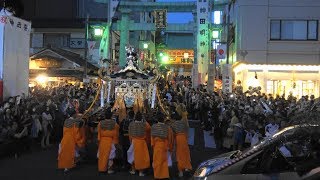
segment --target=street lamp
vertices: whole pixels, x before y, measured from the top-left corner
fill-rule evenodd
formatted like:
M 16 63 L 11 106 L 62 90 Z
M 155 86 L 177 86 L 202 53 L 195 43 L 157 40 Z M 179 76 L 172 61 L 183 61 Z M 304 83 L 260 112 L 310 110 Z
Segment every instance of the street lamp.
M 94 27 L 94 35 L 97 36 L 102 36 L 103 34 L 103 29 L 99 27 Z
M 146 43 L 144 43 L 143 46 L 144 49 L 147 49 L 148 48 L 148 44 Z
M 219 37 L 219 31 L 217 30 L 213 30 L 212 33 L 212 38 L 214 39 L 218 39 Z

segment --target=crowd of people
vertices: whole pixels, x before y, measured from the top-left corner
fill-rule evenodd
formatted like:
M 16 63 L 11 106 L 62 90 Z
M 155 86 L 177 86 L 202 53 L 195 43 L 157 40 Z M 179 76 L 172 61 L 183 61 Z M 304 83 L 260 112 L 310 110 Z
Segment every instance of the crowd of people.
M 130 107 L 120 110 L 111 103 L 103 109 L 99 109 L 99 101 L 92 107 L 99 110 L 97 115 L 82 117 L 93 101 L 98 89 L 98 84 L 89 84 L 83 87 L 76 85 L 66 85 L 54 87 L 36 87 L 31 90 L 28 97 L 23 95 L 10 98 L 1 105 L 0 112 L 0 147 L 3 152 L 8 152 L 17 157 L 23 150 L 28 149 L 33 145 L 43 148 L 50 148 L 52 143 L 59 144 L 58 159 L 58 167 L 67 172 L 81 161 L 87 152 L 86 147 L 89 143 L 97 143 L 98 172 L 114 173 L 119 167 L 127 169 L 132 175 L 138 172 L 139 176 L 144 176 L 147 170 L 151 168 L 156 179 L 169 178 L 169 167 L 176 161 L 180 177 L 192 169 L 188 140 L 189 120 L 199 120 L 200 127 L 204 130 L 211 131 L 218 149 L 236 150 L 255 145 L 263 138 L 272 136 L 285 127 L 296 124 L 320 122 L 320 101 L 313 96 L 304 96 L 299 99 L 292 96 L 287 97 L 281 96 L 276 97 L 258 92 L 243 92 L 236 89 L 233 94 L 224 94 L 220 92 L 208 93 L 204 85 L 194 90 L 190 84 L 190 80 L 182 78 L 173 82 L 166 81 L 163 79 L 158 82 L 160 100 L 155 110 L 151 109 L 146 102 L 143 108 Z M 125 117 L 120 120 L 119 116 Z
M 138 176 L 144 176 L 152 167 L 154 179 L 165 179 L 170 177 L 169 170 L 173 163 L 177 162 L 178 173 L 179 177 L 183 177 L 186 173 L 192 170 L 189 146 L 188 145 L 188 128 L 187 123 L 183 121 L 178 112 L 174 111 L 170 113 L 170 121 L 161 111 L 157 111 L 153 120 L 147 119 L 146 113 L 139 111 L 135 113 L 133 107 L 127 109 L 128 116 L 120 122 L 118 121 L 119 114 L 119 110 L 111 107 L 101 110 L 96 116 L 96 126 L 88 125 L 97 130 L 97 136 L 88 136 L 83 130 L 86 126 L 83 120 L 80 119 L 75 110 L 70 111 L 70 117 L 64 122 L 64 132 L 63 137 L 59 146 L 58 164 L 58 168 L 62 169 L 66 172 L 78 165 L 77 162 L 81 161 L 81 157 L 85 155 L 85 151 L 86 142 L 90 139 L 96 139 L 97 144 L 98 172 L 112 174 L 117 170 L 122 169 L 128 170 L 130 174 L 135 175 L 138 171 Z
M 0 152 L 6 155 L 13 155 L 17 158 L 21 152 L 30 149 L 31 145 L 38 145 L 42 148 L 49 148 L 53 145 L 51 144 L 60 141 L 62 134 L 62 129 L 64 121 L 67 118 L 70 107 L 78 106 L 78 111 L 83 112 L 93 100 L 93 97 L 97 89 L 97 84 L 93 84 L 82 88 L 76 85 L 67 84 L 54 87 L 47 87 L 37 86 L 31 89 L 30 90 L 30 96 L 21 95 L 9 98 L 3 102 L 0 108 Z
M 320 99 L 313 96 L 303 96 L 299 99 L 291 95 L 287 97 L 278 95 L 274 97 L 270 94 L 265 94 L 258 91 L 254 92 L 243 92 L 240 86 L 235 87 L 233 93 L 227 93 L 217 92 L 211 93 L 207 92 L 204 86 L 200 86 L 197 90 L 192 88 L 189 82 L 180 77 L 180 80 L 169 82 L 163 88 L 163 98 L 165 103 L 169 106 L 179 107 L 188 113 L 188 119 L 196 120 L 200 121 L 204 130 L 211 131 L 216 143 L 217 148 L 240 150 L 246 147 L 255 145 L 261 140 L 266 137 L 270 137 L 278 132 L 282 129 L 291 125 L 306 123 L 320 123 Z

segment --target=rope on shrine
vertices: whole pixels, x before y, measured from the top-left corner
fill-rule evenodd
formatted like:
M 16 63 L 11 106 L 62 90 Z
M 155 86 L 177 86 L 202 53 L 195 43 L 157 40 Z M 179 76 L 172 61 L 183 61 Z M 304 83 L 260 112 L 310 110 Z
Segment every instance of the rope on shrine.
M 98 85 L 99 83 L 98 89 L 96 93 L 95 97 L 93 101 L 89 107 L 84 113 L 82 116 L 82 118 L 84 118 L 86 114 L 87 116 L 88 112 L 90 112 L 94 105 L 98 99 L 101 91 L 102 85 L 102 81 L 100 77 L 98 80 Z
M 169 113 L 166 111 L 164 107 L 161 99 L 160 98 L 159 93 L 159 89 L 157 85 L 157 92 L 156 93 L 159 105 L 162 111 L 163 112 L 164 112 L 167 117 L 169 117 Z

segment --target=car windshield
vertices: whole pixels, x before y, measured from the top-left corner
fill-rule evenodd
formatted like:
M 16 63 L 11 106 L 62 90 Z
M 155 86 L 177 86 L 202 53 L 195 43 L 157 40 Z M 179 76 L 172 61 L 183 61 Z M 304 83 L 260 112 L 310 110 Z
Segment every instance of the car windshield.
M 274 141 L 277 138 L 286 133 L 290 130 L 295 128 L 295 126 L 292 126 L 285 128 L 272 136 L 273 137 L 263 139 L 261 142 L 254 146 L 249 148 L 242 151 L 240 152 L 242 153 L 238 153 L 234 156 L 231 156 L 231 160 L 232 159 L 246 153 L 247 152 L 251 150 L 256 150 L 258 151 Z

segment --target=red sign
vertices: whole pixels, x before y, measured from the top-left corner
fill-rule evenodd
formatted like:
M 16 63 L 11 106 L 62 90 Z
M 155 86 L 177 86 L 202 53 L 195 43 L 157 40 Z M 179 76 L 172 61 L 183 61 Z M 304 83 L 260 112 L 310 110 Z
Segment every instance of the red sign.
M 218 53 L 220 54 L 218 55 L 223 55 L 224 54 L 224 50 L 223 49 L 219 49 Z

